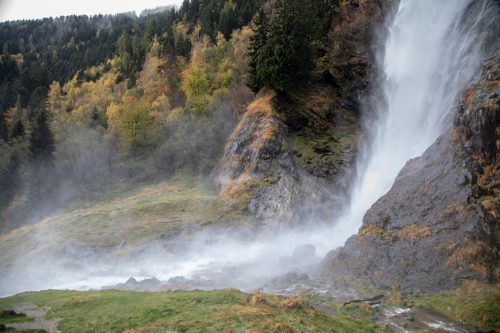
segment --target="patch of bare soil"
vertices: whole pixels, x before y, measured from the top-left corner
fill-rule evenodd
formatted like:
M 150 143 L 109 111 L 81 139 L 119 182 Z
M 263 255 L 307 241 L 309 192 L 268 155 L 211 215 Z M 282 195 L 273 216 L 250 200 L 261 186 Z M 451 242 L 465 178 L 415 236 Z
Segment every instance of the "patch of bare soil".
M 20 313 L 25 314 L 27 317 L 35 319 L 31 322 L 16 323 L 6 324 L 6 327 L 11 328 L 22 331 L 25 330 L 43 330 L 49 333 L 59 333 L 57 326 L 59 319 L 46 319 L 45 317 L 50 307 L 38 307 L 31 303 L 23 303 L 12 308 L 16 313 Z

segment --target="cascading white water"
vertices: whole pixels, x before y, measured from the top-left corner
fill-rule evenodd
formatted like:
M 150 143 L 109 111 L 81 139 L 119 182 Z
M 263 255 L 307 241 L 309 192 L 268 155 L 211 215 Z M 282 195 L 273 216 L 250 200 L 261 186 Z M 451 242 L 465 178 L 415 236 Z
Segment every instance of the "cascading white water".
M 316 245 L 318 255 L 304 265 L 319 261 L 328 251 L 343 244 L 345 240 L 359 229 L 363 216 L 372 204 L 390 189 L 398 173 L 408 160 L 422 154 L 450 124 L 452 112 L 462 91 L 479 71 L 484 58 L 481 54 L 484 37 L 483 32 L 489 21 L 498 19 L 491 12 L 492 2 L 487 0 L 400 0 L 398 9 L 389 25 L 383 60 L 379 65 L 384 77 L 382 84 L 384 104 L 367 106 L 367 112 L 378 115 L 370 126 L 370 142 L 359 161 L 349 207 L 344 214 L 333 226 L 317 225 L 299 230 L 292 230 L 275 235 L 267 235 L 251 240 L 217 231 L 200 233 L 185 240 L 182 249 L 172 253 L 154 245 L 134 259 L 120 261 L 87 254 L 76 257 L 48 258 L 42 257 L 20 258 L 8 276 L 0 276 L 0 295 L 21 291 L 55 288 L 88 289 L 123 282 L 131 276 L 136 278 L 155 277 L 165 280 L 178 275 L 208 282 L 207 286 L 212 288 L 231 287 L 250 289 L 303 264 L 289 259 L 297 245 L 308 244 Z M 45 234 L 41 242 L 48 242 Z
M 386 41 L 383 61 L 380 65 L 384 76 L 383 84 L 384 102 L 379 105 L 369 106 L 367 112 L 377 112 L 378 119 L 371 125 L 371 144 L 365 152 L 365 158 L 360 160 L 358 167 L 358 173 L 351 196 L 350 207 L 339 221 L 336 238 L 345 239 L 356 232 L 361 224 L 363 216 L 373 203 L 389 190 L 398 174 L 407 161 L 422 154 L 437 138 L 452 120 L 450 114 L 456 106 L 461 93 L 478 72 L 483 59 L 481 50 L 483 35 L 480 28 L 484 27 L 491 4 L 487 1 L 477 1 L 477 12 L 467 18 L 463 17 L 473 0 L 401 0 Z

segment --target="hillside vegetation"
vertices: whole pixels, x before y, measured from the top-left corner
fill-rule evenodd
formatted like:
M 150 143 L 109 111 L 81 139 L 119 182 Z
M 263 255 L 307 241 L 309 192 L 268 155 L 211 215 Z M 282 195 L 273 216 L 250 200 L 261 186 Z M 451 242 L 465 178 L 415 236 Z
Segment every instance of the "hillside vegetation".
M 207 1 L 185 1 L 179 9 L 172 8 L 141 17 L 127 14 L 112 16 L 77 16 L 29 21 L 7 22 L 0 24 L 0 43 L 3 47 L 0 62 L 1 77 L 0 92 L 0 184 L 5 190 L 0 194 L 1 230 L 8 231 L 26 223 L 36 222 L 53 211 L 121 182 L 136 183 L 166 178 L 180 171 L 197 175 L 209 175 L 222 155 L 225 142 L 254 96 L 246 84 L 256 91 L 265 85 L 279 90 L 306 82 L 311 71 L 324 71 L 326 35 L 331 15 L 332 4 L 328 0 L 315 5 L 303 0 L 294 0 L 294 7 L 285 6 L 283 1 L 271 2 L 261 8 L 262 0 L 221 1 Z M 279 33 L 285 27 L 293 35 L 293 44 L 281 45 Z M 262 54 L 276 46 L 273 63 L 262 62 Z M 298 75 L 282 81 L 293 62 Z M 297 63 L 291 53 L 304 55 L 306 61 Z M 312 21 L 314 13 L 321 13 L 321 20 Z M 262 20 L 271 22 L 269 27 L 261 28 Z M 307 25 L 307 29 L 294 25 L 299 21 Z M 255 82 L 255 73 L 266 73 Z

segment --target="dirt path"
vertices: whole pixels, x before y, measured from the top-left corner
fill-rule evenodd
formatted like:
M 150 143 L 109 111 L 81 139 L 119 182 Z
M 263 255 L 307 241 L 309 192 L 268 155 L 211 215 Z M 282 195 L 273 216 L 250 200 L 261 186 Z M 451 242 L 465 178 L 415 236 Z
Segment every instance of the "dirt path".
M 21 313 L 31 318 L 34 318 L 35 320 L 31 322 L 19 323 L 15 323 L 7 324 L 6 327 L 11 328 L 18 330 L 44 330 L 49 333 L 59 333 L 57 326 L 59 319 L 53 319 L 49 320 L 45 318 L 46 315 L 50 307 L 38 307 L 31 303 L 24 303 L 13 307 L 12 309 L 17 313 Z

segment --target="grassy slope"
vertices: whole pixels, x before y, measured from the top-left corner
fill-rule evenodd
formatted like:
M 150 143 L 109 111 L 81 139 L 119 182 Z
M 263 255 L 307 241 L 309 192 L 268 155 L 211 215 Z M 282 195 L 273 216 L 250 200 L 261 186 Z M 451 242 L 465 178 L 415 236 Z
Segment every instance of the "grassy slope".
M 48 291 L 33 293 L 26 293 L 0 300 L 0 308 L 8 308 L 20 303 L 31 302 L 40 306 L 51 306 L 48 317 L 61 319 L 58 326 L 61 332 L 192 332 L 278 332 L 282 333 L 295 332 L 380 332 L 381 328 L 368 322 L 341 314 L 327 316 L 309 306 L 300 298 L 287 298 L 257 294 L 251 295 L 232 290 L 205 292 L 198 291 L 178 292 L 144 293 L 116 291 L 88 292 L 60 291 Z
M 489 286 L 478 283 L 473 280 L 471 281 L 466 281 L 463 286 L 451 292 L 436 294 L 427 294 L 408 297 L 408 301 L 417 306 L 426 307 L 445 314 L 465 324 L 479 329 L 486 332 L 500 332 L 500 284 L 493 286 Z
M 49 254 L 60 249 L 65 244 L 86 247 L 96 251 L 126 251 L 160 237 L 168 236 L 186 226 L 200 225 L 216 221 L 220 216 L 223 203 L 216 193 L 210 192 L 199 185 L 198 179 L 189 178 L 181 180 L 173 180 L 156 184 L 142 186 L 134 189 L 126 188 L 109 189 L 91 202 L 79 202 L 66 212 L 53 215 L 37 224 L 22 227 L 0 236 L 0 273 L 17 256 L 43 252 Z
M 256 293 L 252 295 L 229 289 L 217 291 L 184 291 L 145 293 L 108 290 L 99 292 L 47 291 L 21 294 L 11 297 L 0 299 L 0 309 L 8 309 L 20 304 L 28 302 L 50 308 L 47 319 L 60 318 L 58 328 L 63 332 L 240 332 L 383 332 L 391 330 L 369 322 L 377 316 L 378 310 L 367 305 L 355 304 L 344 306 L 337 300 L 329 297 L 321 300 L 317 297 L 285 297 Z M 383 307 L 406 306 L 426 307 L 447 315 L 471 327 L 475 327 L 481 331 L 500 332 L 499 308 L 500 300 L 499 289 L 493 286 L 484 286 L 468 285 L 452 292 L 404 296 L 394 294 L 388 295 L 382 303 Z M 320 305 L 324 312 L 317 311 L 311 304 Z

